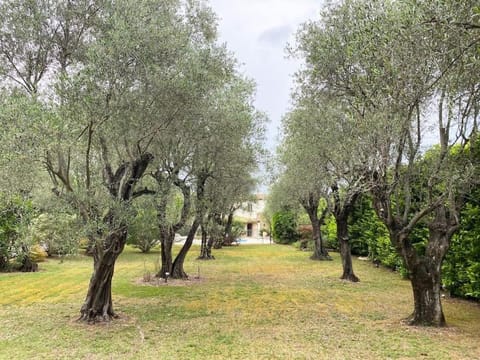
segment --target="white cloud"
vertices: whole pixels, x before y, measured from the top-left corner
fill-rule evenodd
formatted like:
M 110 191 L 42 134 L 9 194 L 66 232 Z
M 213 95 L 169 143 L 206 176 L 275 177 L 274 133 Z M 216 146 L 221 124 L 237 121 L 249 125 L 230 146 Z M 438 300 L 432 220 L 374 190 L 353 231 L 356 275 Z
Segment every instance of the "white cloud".
M 322 1 L 316 0 L 211 0 L 210 3 L 219 18 L 219 24 L 220 40 L 227 43 L 228 48 L 235 53 L 238 60 L 244 64 L 243 70 L 247 76 L 254 79 L 258 84 L 256 105 L 261 110 L 267 112 L 271 120 L 268 131 L 267 147 L 273 148 L 277 139 L 281 117 L 287 111 L 289 104 L 289 96 L 292 85 L 291 75 L 298 69 L 299 63 L 286 58 L 285 48 L 288 41 L 293 41 L 295 32 L 301 23 L 309 19 L 316 19 L 322 6 Z
M 260 34 L 258 39 L 260 43 L 264 43 L 268 45 L 279 46 L 283 46 L 288 42 L 289 38 L 293 31 L 291 25 L 281 25 L 283 26 L 278 26 L 267 30 Z

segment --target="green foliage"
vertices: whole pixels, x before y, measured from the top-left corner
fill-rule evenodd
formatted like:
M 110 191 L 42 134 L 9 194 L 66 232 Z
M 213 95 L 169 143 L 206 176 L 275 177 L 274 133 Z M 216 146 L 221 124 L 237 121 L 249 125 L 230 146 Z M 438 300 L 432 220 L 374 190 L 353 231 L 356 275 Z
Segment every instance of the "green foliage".
M 66 213 L 43 213 L 34 219 L 29 228 L 29 235 L 32 244 L 40 244 L 45 248 L 49 256 L 61 256 L 74 255 L 77 253 L 79 246 L 80 234 L 80 224 L 76 216 Z
M 337 239 L 337 228 L 335 219 L 333 215 L 330 215 L 326 217 L 325 221 L 325 225 L 321 227 L 322 235 L 326 243 L 326 246 L 330 249 L 337 250 L 339 249 L 339 245 Z
M 298 234 L 299 240 L 293 244 L 294 246 L 295 247 L 301 250 L 309 250 L 313 251 L 314 249 L 313 234 L 313 229 L 311 225 L 299 225 L 297 230 Z
M 352 253 L 357 255 L 368 256 L 373 261 L 389 268 L 399 271 L 403 274 L 405 273 L 405 268 L 402 260 L 391 243 L 388 230 L 382 222 L 378 218 L 373 208 L 371 198 L 367 196 L 363 196 L 357 203 L 353 212 L 352 216 L 349 220 L 349 234 L 352 247 Z
M 310 252 L 314 251 L 315 245 L 313 240 L 310 240 L 306 239 L 304 240 L 300 240 L 293 243 L 293 247 L 299 250 L 308 251 Z
M 295 242 L 299 237 L 297 230 L 297 220 L 294 213 L 290 210 L 284 210 L 275 213 L 272 220 L 272 232 L 273 238 L 276 243 L 283 244 L 290 244 Z
M 365 197 L 358 200 L 354 209 L 349 218 L 349 233 L 351 250 L 352 254 L 364 256 L 369 255 L 369 248 L 372 244 L 372 239 L 377 239 L 376 226 L 378 222 L 373 210 Z
M 460 231 L 453 237 L 450 248 L 443 265 L 442 280 L 445 287 L 449 290 L 452 295 L 477 299 L 480 299 L 480 207 L 477 202 L 471 201 L 462 212 L 461 225 Z
M 0 271 L 9 271 L 15 268 L 21 269 L 25 261 L 28 257 L 30 246 L 25 236 L 25 231 L 30 221 L 34 211 L 31 201 L 28 200 L 19 195 L 11 197 L 5 197 L 0 193 Z
M 244 223 L 234 220 L 232 224 L 231 235 L 233 239 L 236 239 L 243 235 L 245 235 L 245 228 Z
M 29 256 L 30 260 L 36 263 L 44 261 L 48 256 L 48 254 L 46 250 L 39 244 L 35 244 L 33 245 L 32 245 L 29 252 Z
M 151 249 L 159 243 L 159 230 L 156 210 L 152 203 L 149 199 L 140 199 L 143 200 L 135 204 L 136 215 L 133 219 L 129 227 L 127 243 L 132 245 L 137 248 L 143 253 L 148 253 Z

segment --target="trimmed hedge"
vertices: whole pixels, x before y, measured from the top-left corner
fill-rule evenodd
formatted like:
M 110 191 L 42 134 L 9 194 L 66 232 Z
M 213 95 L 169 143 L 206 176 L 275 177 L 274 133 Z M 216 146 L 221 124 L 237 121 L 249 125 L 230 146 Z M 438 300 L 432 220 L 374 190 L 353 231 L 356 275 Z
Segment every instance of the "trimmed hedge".
M 289 210 L 285 210 L 274 213 L 272 221 L 272 235 L 275 242 L 281 244 L 290 244 L 296 242 L 299 238 L 299 234 L 297 230 L 297 222 L 296 217 L 294 212 Z

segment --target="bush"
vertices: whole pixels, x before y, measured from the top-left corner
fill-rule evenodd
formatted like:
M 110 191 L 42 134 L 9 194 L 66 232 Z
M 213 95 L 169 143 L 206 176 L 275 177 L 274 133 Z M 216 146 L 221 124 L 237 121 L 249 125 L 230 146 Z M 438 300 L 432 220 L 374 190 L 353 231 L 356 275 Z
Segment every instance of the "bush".
M 442 278 L 444 286 L 448 289 L 451 295 L 469 298 L 479 300 L 480 298 L 480 206 L 472 202 L 467 204 L 461 216 L 461 227 L 458 233 L 454 235 L 442 269 Z
M 234 242 L 245 234 L 245 228 L 244 223 L 236 220 L 232 221 L 232 226 L 230 236 L 228 236 L 224 239 L 223 240 L 222 246 L 230 246 L 234 244 L 239 244 Z
M 378 236 L 378 227 L 383 224 L 378 219 L 371 205 L 369 197 L 363 196 L 357 202 L 348 220 L 348 233 L 350 240 L 350 247 L 353 255 L 366 256 L 370 255 L 371 251 L 370 247 L 372 239 L 376 239 Z
M 297 226 L 295 214 L 289 210 L 286 210 L 275 213 L 272 220 L 272 232 L 273 238 L 276 243 L 283 244 L 289 244 L 293 243 L 298 240 L 299 236 L 297 230 Z
M 30 249 L 29 253 L 29 257 L 31 261 L 35 263 L 42 262 L 48 257 L 48 253 L 46 251 L 42 246 L 38 244 L 34 244 Z
M 64 256 L 76 254 L 78 251 L 80 236 L 79 237 L 80 225 L 76 216 L 71 214 L 63 213 L 52 214 L 50 213 L 43 213 L 34 219 L 29 229 L 32 244 L 39 244 L 43 246 L 48 254 L 48 256 Z
M 300 240 L 293 243 L 293 245 L 296 249 L 304 251 L 314 251 L 314 249 L 315 245 L 313 240 L 303 239 L 305 240 Z
M 337 240 L 337 233 L 336 235 L 337 228 L 335 218 L 332 216 L 334 215 L 330 215 L 326 217 L 325 221 L 325 225 L 321 227 L 322 235 L 325 242 L 327 248 L 337 251 L 339 250 L 339 244 Z
M 85 237 L 83 237 L 79 239 L 78 245 L 79 249 L 86 251 L 90 248 L 90 245 L 91 243 L 89 239 Z
M 371 259 L 393 270 L 397 270 L 401 271 L 404 267 L 402 258 L 398 255 L 395 249 L 392 245 L 389 237 L 385 236 L 381 236 L 376 239 L 372 243 L 373 247 L 371 249 Z
M 28 254 L 30 245 L 25 235 L 25 231 L 34 213 L 32 203 L 21 196 L 15 196 L 8 198 L 0 194 L 0 271 L 23 270 L 24 265 L 28 263 Z
M 300 225 L 298 228 L 298 235 L 301 240 L 312 240 L 313 238 L 313 229 L 311 225 Z
M 136 214 L 129 227 L 127 242 L 137 248 L 143 253 L 147 253 L 155 246 L 159 244 L 159 231 L 157 223 L 158 222 L 156 210 L 150 206 L 136 208 Z

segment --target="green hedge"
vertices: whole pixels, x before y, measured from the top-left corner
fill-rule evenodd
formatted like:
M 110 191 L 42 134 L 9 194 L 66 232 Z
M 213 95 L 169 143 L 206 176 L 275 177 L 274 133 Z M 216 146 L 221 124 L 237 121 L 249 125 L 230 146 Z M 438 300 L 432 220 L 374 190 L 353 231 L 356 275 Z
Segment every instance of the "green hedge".
M 445 288 L 451 295 L 478 300 L 480 299 L 480 200 L 480 190 L 477 194 L 473 194 L 461 215 L 461 228 L 454 236 L 449 250 L 443 264 L 442 273 L 442 282 Z M 390 242 L 388 231 L 376 215 L 372 206 L 371 199 L 364 197 L 357 206 L 351 219 L 349 232 L 352 246 L 352 253 L 358 255 L 368 255 L 371 260 L 400 272 L 404 276 L 408 275 L 401 259 Z M 421 224 L 413 230 L 410 239 L 419 253 L 424 252 L 428 236 L 428 229 Z M 324 231 L 328 239 L 329 247 L 337 241 L 331 239 L 334 233 L 334 219 L 329 219 L 324 227 Z
M 442 277 L 443 283 L 452 295 L 480 300 L 480 206 L 474 201 L 470 201 L 462 212 L 461 221 L 461 227 L 459 231 L 453 238 L 450 248 L 443 265 Z
M 0 193 L 0 271 L 4 272 L 14 270 L 21 270 L 30 271 L 29 253 L 31 244 L 27 240 L 25 234 L 34 212 L 32 204 L 29 200 L 25 199 L 21 195 L 8 197 Z
M 275 242 L 281 244 L 290 244 L 296 242 L 299 238 L 299 234 L 297 230 L 297 224 L 296 217 L 294 212 L 287 209 L 282 211 L 277 212 L 273 215 L 272 224 L 272 235 Z

